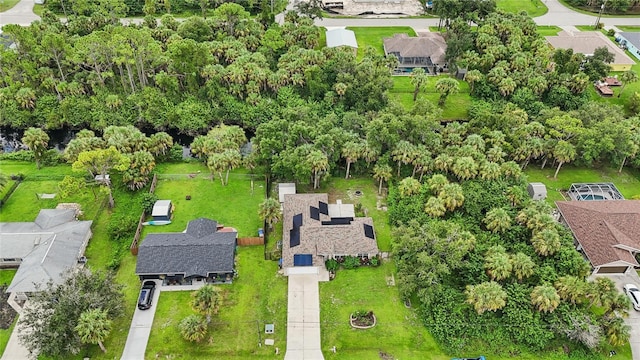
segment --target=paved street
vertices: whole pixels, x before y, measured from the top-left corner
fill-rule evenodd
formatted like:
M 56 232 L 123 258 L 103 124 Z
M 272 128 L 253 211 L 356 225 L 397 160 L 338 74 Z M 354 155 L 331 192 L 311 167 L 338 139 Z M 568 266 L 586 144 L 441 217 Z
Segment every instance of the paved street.
M 41 18 L 32 11 L 34 4 L 34 0 L 22 0 L 8 11 L 0 13 L 0 25 L 11 24 L 28 25 L 32 22 Z
M 160 293 L 161 281 L 157 279 L 156 284 L 156 289 L 154 293 L 151 308 L 147 310 L 140 310 L 136 307 L 133 317 L 125 346 L 121 360 L 143 360 L 152 326 L 155 313 L 157 306 Z

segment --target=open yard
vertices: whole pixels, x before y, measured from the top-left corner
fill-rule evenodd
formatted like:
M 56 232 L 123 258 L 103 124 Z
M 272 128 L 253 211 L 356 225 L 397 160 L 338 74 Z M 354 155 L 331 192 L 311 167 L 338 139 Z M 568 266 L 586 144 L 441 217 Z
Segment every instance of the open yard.
M 531 17 L 537 17 L 546 14 L 548 10 L 541 0 L 497 0 L 496 2 L 497 8 L 506 12 L 511 13 L 519 13 L 523 11 L 527 13 Z
M 557 190 L 567 190 L 572 183 L 601 182 L 613 182 L 627 200 L 640 197 L 640 182 L 637 170 L 630 170 L 624 169 L 622 173 L 618 173 L 617 169 L 609 168 L 579 168 L 565 165 L 560 171 L 557 179 L 552 178 L 556 167 L 548 166 L 541 170 L 538 166 L 529 166 L 525 171 L 529 182 L 541 182 L 545 184 L 547 188 L 548 194 L 547 200 L 552 203 L 559 200 L 564 200 L 563 195 Z
M 458 120 L 467 118 L 467 110 L 472 102 L 469 92 L 469 85 L 464 81 L 459 81 L 460 93 L 449 95 L 445 104 L 441 108 L 443 111 L 442 116 L 443 120 Z M 410 109 L 413 105 L 413 92 L 414 88 L 412 84 L 410 76 L 393 76 L 394 86 L 389 92 L 389 96 L 402 104 L 406 109 Z M 440 76 L 430 76 L 426 85 L 423 86 L 417 98 L 425 98 L 437 105 L 440 94 L 435 90 L 435 85 Z
M 160 298 L 146 354 L 147 359 L 167 358 L 172 359 L 274 359 L 275 348 L 264 344 L 264 338 L 275 339 L 275 347 L 279 347 L 282 357 L 286 347 L 287 289 L 287 279 L 277 275 L 277 261 L 263 261 L 263 246 L 239 247 L 237 258 L 237 268 L 239 275 L 232 284 L 220 286 L 224 294 L 218 315 L 213 316 L 208 337 L 200 344 L 189 343 L 183 339 L 178 330 L 178 323 L 185 317 L 194 313 L 190 306 L 191 292 L 162 292 Z M 264 334 L 264 324 L 275 324 L 275 334 Z M 262 347 L 258 346 L 261 341 Z
M 364 57 L 364 52 L 367 47 L 374 47 L 379 54 L 384 54 L 383 45 L 383 38 L 389 37 L 393 37 L 394 34 L 404 33 L 410 36 L 417 36 L 412 27 L 348 27 L 348 29 L 354 31 L 358 45 L 358 58 Z
M 3 12 L 8 10 L 14 7 L 20 0 L 0 0 L 0 12 Z

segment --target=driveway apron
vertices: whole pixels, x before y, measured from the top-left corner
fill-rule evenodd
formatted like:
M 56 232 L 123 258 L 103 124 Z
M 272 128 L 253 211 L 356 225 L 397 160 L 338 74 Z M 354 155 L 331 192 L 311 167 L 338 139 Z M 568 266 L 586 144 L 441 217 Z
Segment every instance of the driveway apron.
M 125 346 L 121 360 L 143 360 L 145 353 L 159 298 L 161 286 L 161 281 L 157 280 L 152 302 L 151 308 L 147 310 L 141 310 L 136 307 L 133 317 Z
M 285 356 L 285 360 L 324 360 L 321 350 L 320 331 L 320 315 L 319 296 L 318 275 L 314 274 L 290 274 L 288 277 L 288 309 L 287 332 L 287 347 Z

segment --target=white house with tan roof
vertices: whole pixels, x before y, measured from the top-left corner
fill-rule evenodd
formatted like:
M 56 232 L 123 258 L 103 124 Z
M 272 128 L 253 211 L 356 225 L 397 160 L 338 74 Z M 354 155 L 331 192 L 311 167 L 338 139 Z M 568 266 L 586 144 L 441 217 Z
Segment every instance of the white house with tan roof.
M 328 204 L 328 194 L 285 194 L 283 218 L 283 241 L 282 264 L 283 268 L 310 267 L 322 267 L 327 259 L 344 256 L 373 257 L 379 254 L 373 224 L 373 220 L 369 217 L 355 217 L 354 204 L 343 204 L 339 201 L 335 204 Z
M 560 201 L 556 202 L 561 215 L 561 222 L 565 223 L 571 230 L 577 243 L 577 249 L 583 253 L 592 266 L 594 273 L 619 274 L 631 271 L 639 266 L 635 256 L 640 250 L 640 200 L 608 200 L 606 201 Z

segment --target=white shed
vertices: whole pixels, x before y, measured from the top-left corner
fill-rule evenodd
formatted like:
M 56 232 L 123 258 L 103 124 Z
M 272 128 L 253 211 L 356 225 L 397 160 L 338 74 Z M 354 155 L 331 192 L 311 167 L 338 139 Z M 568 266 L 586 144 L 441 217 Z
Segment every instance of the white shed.
M 546 199 L 547 195 L 547 190 L 545 184 L 544 184 L 540 182 L 533 182 L 528 184 L 528 189 L 527 189 L 530 196 L 533 200 L 542 200 Z
M 161 220 L 164 221 L 171 220 L 172 210 L 172 204 L 170 200 L 158 200 L 154 205 L 152 212 L 152 216 L 155 221 Z

